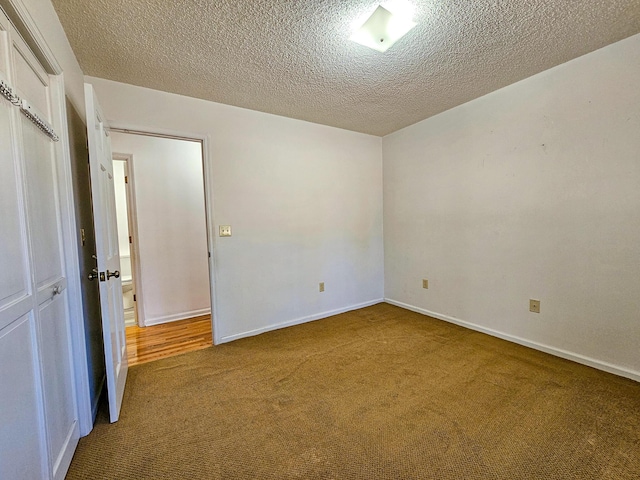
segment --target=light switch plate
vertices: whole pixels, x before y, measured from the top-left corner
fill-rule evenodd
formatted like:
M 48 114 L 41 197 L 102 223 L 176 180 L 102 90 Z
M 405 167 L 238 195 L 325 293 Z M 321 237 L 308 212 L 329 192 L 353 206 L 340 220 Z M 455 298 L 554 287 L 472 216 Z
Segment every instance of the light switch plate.
M 231 226 L 229 225 L 220 225 L 219 228 L 219 236 L 222 237 L 227 237 L 231 236 Z

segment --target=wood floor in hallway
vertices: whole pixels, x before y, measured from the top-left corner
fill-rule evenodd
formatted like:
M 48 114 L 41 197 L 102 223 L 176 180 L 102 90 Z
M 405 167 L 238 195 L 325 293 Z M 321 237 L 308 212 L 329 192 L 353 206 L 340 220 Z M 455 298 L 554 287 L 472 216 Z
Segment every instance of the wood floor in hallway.
M 183 353 L 202 349 L 212 345 L 212 336 L 211 319 L 208 315 L 157 325 L 141 328 L 137 326 L 126 327 L 126 337 L 128 362 L 130 366 L 169 357 Z

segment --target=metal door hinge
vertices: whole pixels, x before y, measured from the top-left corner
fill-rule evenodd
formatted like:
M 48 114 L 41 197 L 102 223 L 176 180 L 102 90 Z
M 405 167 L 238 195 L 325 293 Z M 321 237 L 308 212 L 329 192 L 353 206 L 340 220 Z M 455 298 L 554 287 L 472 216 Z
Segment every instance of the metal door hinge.
M 125 176 L 124 179 L 125 184 L 128 184 L 128 176 Z
M 133 298 L 134 303 L 136 301 L 137 301 L 136 295 L 134 293 Z
M 129 236 L 129 242 L 131 245 L 132 241 L 132 236 Z

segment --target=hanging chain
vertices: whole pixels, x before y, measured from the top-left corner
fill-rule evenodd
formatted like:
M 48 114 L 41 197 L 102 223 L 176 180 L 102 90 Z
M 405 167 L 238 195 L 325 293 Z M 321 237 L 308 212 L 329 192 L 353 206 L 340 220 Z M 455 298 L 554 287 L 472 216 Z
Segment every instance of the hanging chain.
M 31 107 L 26 100 L 22 99 L 20 107 L 23 114 L 32 121 L 35 125 L 55 142 L 59 141 L 59 137 L 55 132 L 52 126 L 48 124 L 45 120 L 41 119 L 37 113 Z
M 11 103 L 16 106 L 21 106 L 20 99 L 13 91 L 9 85 L 4 82 L 5 81 L 0 80 L 0 94 Z

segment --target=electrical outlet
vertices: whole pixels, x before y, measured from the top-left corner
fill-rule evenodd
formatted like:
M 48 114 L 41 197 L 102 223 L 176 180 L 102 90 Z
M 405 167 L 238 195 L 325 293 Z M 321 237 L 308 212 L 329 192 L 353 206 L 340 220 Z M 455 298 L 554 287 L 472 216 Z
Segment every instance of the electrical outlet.
M 324 292 L 325 290 L 325 286 L 324 282 L 320 282 L 319 285 L 319 292 Z
M 538 300 L 530 299 L 530 306 L 529 308 L 530 312 L 536 313 L 540 313 L 540 300 Z
M 423 279 L 422 282 L 422 288 L 427 289 L 428 289 L 428 279 Z
M 229 225 L 220 225 L 219 228 L 219 236 L 222 237 L 231 236 L 231 226 Z

